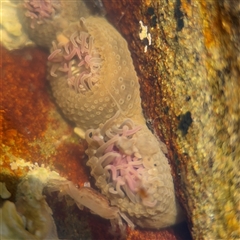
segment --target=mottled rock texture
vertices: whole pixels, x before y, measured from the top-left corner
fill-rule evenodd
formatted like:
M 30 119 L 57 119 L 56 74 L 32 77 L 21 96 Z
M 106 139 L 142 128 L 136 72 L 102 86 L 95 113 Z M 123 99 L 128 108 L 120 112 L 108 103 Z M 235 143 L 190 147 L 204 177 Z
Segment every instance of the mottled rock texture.
M 108 17 L 127 40 L 140 81 L 142 102 L 145 115 L 160 138 L 167 144 L 173 169 L 178 196 L 186 210 L 189 225 L 193 238 L 200 239 L 236 239 L 240 238 L 239 225 L 239 182 L 240 182 L 238 161 L 240 154 L 239 140 L 240 136 L 240 102 L 239 95 L 240 87 L 239 76 L 239 1 L 233 1 L 170 1 L 124 1 L 118 2 L 103 0 Z M 147 53 L 142 53 L 147 41 L 140 41 L 139 36 L 140 20 L 148 26 L 148 30 L 152 37 L 152 45 L 148 47 Z

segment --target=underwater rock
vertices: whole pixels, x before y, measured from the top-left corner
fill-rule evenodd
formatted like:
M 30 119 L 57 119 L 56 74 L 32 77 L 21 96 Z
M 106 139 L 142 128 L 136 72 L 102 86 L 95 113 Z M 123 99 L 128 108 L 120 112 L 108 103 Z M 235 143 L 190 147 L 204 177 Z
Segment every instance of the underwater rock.
M 167 144 L 169 160 L 173 169 L 173 176 L 177 195 L 186 212 L 189 228 L 194 239 L 240 239 L 239 199 L 240 193 L 239 182 L 240 134 L 240 80 L 240 63 L 239 58 L 240 52 L 239 1 L 190 1 L 186 0 L 176 1 L 167 1 L 163 0 L 147 1 L 136 6 L 136 0 L 124 0 L 120 2 L 103 0 L 107 16 L 128 42 L 135 68 L 139 77 L 143 110 L 151 128 Z M 141 31 L 139 20 L 148 28 L 148 32 L 152 37 L 152 43 L 144 54 L 144 43 L 137 33 Z M 192 122 L 185 137 L 178 127 L 182 120 L 178 118 L 187 112 L 191 113 Z
M 129 218 L 116 207 L 110 206 L 108 199 L 94 189 L 87 187 L 78 188 L 70 181 L 60 176 L 57 172 L 49 170 L 49 168 L 43 166 L 39 167 L 37 164 L 30 164 L 30 169 L 26 176 L 20 182 L 17 187 L 17 193 L 15 205 L 9 201 L 5 201 L 1 209 L 0 209 L 3 220 L 3 232 L 1 232 L 1 236 L 7 239 L 14 238 L 18 235 L 30 239 L 58 239 L 57 231 L 54 220 L 52 216 L 52 211 L 45 199 L 47 198 L 43 194 L 43 189 L 47 188 L 48 193 L 58 192 L 58 199 L 62 200 L 63 196 L 69 196 L 81 211 L 85 207 L 89 209 L 93 213 L 110 220 L 112 227 L 112 232 L 116 237 L 116 229 L 120 229 L 120 237 L 123 238 L 126 234 L 126 228 L 123 223 L 122 218 L 127 222 L 129 226 L 133 229 L 134 225 Z
M 42 195 L 42 191 L 44 186 L 47 182 L 46 169 L 37 168 L 29 172 L 26 177 L 22 179 L 18 186 L 17 191 L 16 204 L 15 202 L 16 208 L 19 214 L 23 218 L 25 223 L 25 227 L 29 232 L 35 236 L 40 239 L 58 239 L 56 226 L 55 225 L 54 220 L 52 216 L 52 211 L 45 200 L 45 196 Z

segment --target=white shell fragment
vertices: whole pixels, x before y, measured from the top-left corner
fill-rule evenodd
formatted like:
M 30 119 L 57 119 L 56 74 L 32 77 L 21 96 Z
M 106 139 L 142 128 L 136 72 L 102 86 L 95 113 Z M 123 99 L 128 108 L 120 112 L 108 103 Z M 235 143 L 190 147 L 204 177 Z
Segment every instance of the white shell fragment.
M 140 29 L 139 36 L 140 40 L 144 40 L 142 39 L 147 38 L 148 28 L 146 25 L 145 27 L 143 23 L 140 19 L 139 24 L 140 22 Z
M 142 21 L 141 20 L 139 21 L 140 25 L 139 37 L 142 42 L 145 38 L 146 40 L 147 38 L 148 44 L 145 44 L 144 49 L 144 53 L 148 52 L 147 51 L 148 45 L 149 47 L 152 43 L 152 40 L 151 35 L 148 31 L 148 27 L 144 25 Z

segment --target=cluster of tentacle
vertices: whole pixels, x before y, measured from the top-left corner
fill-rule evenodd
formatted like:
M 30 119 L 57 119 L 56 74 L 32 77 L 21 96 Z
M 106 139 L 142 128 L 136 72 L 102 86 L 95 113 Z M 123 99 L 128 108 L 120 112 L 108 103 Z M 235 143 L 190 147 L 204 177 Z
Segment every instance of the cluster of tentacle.
M 111 123 L 112 125 L 113 117 L 101 127 L 95 130 L 91 129 L 86 132 L 86 139 L 88 143 L 92 148 L 92 150 L 87 150 L 89 155 L 93 155 L 87 164 L 93 168 L 91 174 L 95 176 L 105 176 L 108 184 L 108 191 L 112 194 L 117 195 L 123 198 L 127 195 L 130 200 L 135 203 L 140 201 L 140 192 L 142 188 L 142 184 L 141 180 L 145 171 L 142 157 L 135 145 L 136 140 L 134 135 L 139 131 L 141 131 L 142 126 L 135 126 L 131 119 L 124 120 L 122 124 L 118 126 L 116 125 L 110 126 Z M 92 153 L 88 152 L 93 151 Z
M 38 24 L 42 24 L 44 21 L 44 19 L 48 19 L 54 16 L 57 10 L 59 9 L 60 5 L 58 0 L 24 0 L 24 6 L 27 10 L 25 14 L 26 16 L 31 18 L 32 20 L 36 20 L 37 25 Z M 31 22 L 31 27 L 34 28 L 34 21 Z
M 102 64 L 102 60 L 100 55 L 93 45 L 93 37 L 85 30 L 77 30 L 72 34 L 67 42 L 61 42 L 57 44 L 53 41 L 53 47 L 52 52 L 47 59 L 53 63 L 50 72 L 51 76 L 56 77 L 58 76 L 56 72 L 59 71 L 67 74 L 67 82 L 69 86 L 73 88 L 77 92 L 84 92 L 88 90 L 91 90 L 94 85 L 99 79 L 99 74 Z M 80 22 L 84 26 L 83 19 L 82 18 Z

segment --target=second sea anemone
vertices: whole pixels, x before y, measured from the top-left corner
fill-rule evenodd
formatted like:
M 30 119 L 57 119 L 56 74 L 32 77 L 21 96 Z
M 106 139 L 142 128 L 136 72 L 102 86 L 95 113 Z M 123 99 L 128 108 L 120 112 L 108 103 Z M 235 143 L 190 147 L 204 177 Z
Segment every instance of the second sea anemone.
M 24 4 L 23 5 L 26 9 L 27 10 L 25 14 L 25 16 L 30 18 L 31 20 L 31 27 L 34 28 L 35 28 L 35 24 L 43 24 L 43 23 L 45 19 L 49 19 L 54 17 L 56 11 L 60 8 L 60 4 L 58 0 L 24 0 Z

